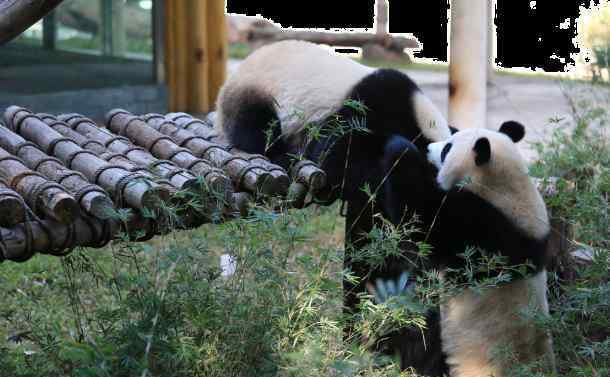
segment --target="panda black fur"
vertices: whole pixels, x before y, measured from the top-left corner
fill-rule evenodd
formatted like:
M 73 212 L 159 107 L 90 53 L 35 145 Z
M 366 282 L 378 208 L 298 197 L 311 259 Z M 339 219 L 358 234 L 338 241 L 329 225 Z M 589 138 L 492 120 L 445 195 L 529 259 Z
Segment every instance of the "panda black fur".
M 287 168 L 290 164 L 289 155 L 304 153 L 306 158 L 319 162 L 329 177 L 329 187 L 334 189 L 334 197 L 340 197 L 348 202 L 346 221 L 346 244 L 356 248 L 361 247 L 367 242 L 361 235 L 370 231 L 373 225 L 373 213 L 380 213 L 398 223 L 405 213 L 396 205 L 402 196 L 417 197 L 420 193 L 410 189 L 401 193 L 394 193 L 385 182 L 374 203 L 361 190 L 365 182 L 374 187 L 383 181 L 394 154 L 401 151 L 425 153 L 430 142 L 444 140 L 451 135 L 450 129 L 441 113 L 406 74 L 393 69 L 373 69 L 332 53 L 327 49 L 307 42 L 285 41 L 266 46 L 256 51 L 245 60 L 223 86 L 217 102 L 217 130 L 227 138 L 231 144 L 247 152 L 265 154 L 275 162 Z M 390 343 L 401 350 L 403 366 L 412 366 L 422 374 L 439 375 L 446 371 L 441 351 L 437 312 L 430 312 L 425 340 L 420 331 L 406 330 L 393 338 Z M 366 106 L 366 125 L 370 133 L 353 133 L 348 137 L 331 136 L 304 144 L 304 125 L 310 122 L 330 127 L 335 118 L 346 120 L 362 117 L 359 112 L 344 102 L 349 99 L 358 100 Z M 354 311 L 359 301 L 358 294 L 364 292 L 366 280 L 397 278 L 407 267 L 403 259 L 387 261 L 384 268 L 374 271 L 367 265 L 351 262 L 349 248 L 346 247 L 346 267 L 351 268 L 354 274 L 366 279 L 356 286 L 345 281 L 346 307 Z M 423 175 L 434 177 L 436 170 L 432 164 L 425 163 L 412 168 L 405 166 L 392 173 L 392 180 L 421 180 Z M 268 145 L 267 131 L 274 123 L 272 142 Z M 347 170 L 345 159 L 349 156 Z M 324 155 L 331 148 L 331 154 Z
M 468 289 L 444 301 L 441 306 L 441 328 L 442 346 L 452 377 L 504 377 L 517 364 L 541 359 L 551 370 L 554 362 L 550 337 L 534 325 L 531 319 L 522 318 L 522 312 L 529 308 L 548 315 L 546 291 L 546 267 L 548 256 L 546 245 L 550 232 L 548 216 L 544 202 L 529 176 L 526 164 L 515 144 L 525 135 L 523 126 L 515 122 L 505 122 L 498 132 L 482 129 L 471 129 L 457 132 L 447 140 L 429 144 L 428 160 L 439 168 L 435 181 L 406 182 L 396 179 L 391 182 L 391 190 L 401 192 L 415 185 L 421 186 L 421 197 L 399 196 L 407 202 L 399 204 L 413 208 L 422 218 L 422 223 L 430 226 L 426 240 L 433 248 L 434 264 L 442 270 L 463 268 L 465 260 L 457 255 L 470 246 L 506 258 L 506 263 L 511 266 L 527 264 L 531 266 L 527 276 L 514 276 L 511 281 L 478 294 Z M 504 346 L 511 346 L 516 359 L 503 360 L 501 355 L 494 354 Z M 425 163 L 415 161 L 422 156 L 411 155 L 410 166 Z M 478 252 L 473 258 L 482 256 Z

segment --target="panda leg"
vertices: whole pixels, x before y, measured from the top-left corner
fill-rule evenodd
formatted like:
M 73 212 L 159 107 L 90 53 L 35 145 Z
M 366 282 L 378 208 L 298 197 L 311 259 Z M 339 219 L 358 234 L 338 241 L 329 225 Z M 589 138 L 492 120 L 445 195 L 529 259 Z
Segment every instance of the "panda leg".
M 288 145 L 281 136 L 281 125 L 276 109 L 276 104 L 273 97 L 254 87 L 245 87 L 222 96 L 219 108 L 222 112 L 222 125 L 223 131 L 231 145 L 246 152 L 254 154 L 263 154 L 270 158 L 273 162 L 287 168 L 287 156 L 290 152 Z

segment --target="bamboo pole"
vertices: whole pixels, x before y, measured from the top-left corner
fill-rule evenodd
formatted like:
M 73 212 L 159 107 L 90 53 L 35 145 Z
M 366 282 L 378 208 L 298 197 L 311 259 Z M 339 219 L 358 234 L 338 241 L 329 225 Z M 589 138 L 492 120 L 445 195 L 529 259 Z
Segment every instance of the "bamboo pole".
M 181 164 L 178 159 L 190 159 L 189 155 L 203 158 L 209 161 L 215 166 L 224 170 L 237 186 L 251 192 L 261 192 L 265 194 L 271 194 L 275 192 L 274 182 L 268 172 L 249 163 L 244 159 L 238 156 L 234 156 L 221 147 L 189 133 L 185 134 L 175 127 L 172 129 L 165 127 L 156 130 L 148 125 L 144 120 L 124 110 L 116 109 L 109 112 L 107 116 L 107 123 L 110 129 L 120 134 L 125 135 L 161 158 L 168 158 L 167 153 L 175 163 Z
M 0 214 L 12 214 L 9 216 L 6 215 L 0 216 L 0 226 L 7 227 L 11 227 L 21 222 L 25 221 L 26 205 L 20 195 L 9 187 L 6 181 L 0 180 Z
M 209 53 L 209 60 L 208 109 L 204 112 L 209 112 L 215 103 L 219 92 L 226 79 L 227 73 L 228 51 L 228 35 L 226 17 L 226 0 L 208 0 L 207 19 L 207 45 Z
M 488 0 L 452 0 L 451 6 L 450 33 L 449 96 L 449 123 L 459 129 L 486 126 L 486 79 L 488 63 L 487 43 L 488 33 L 487 15 L 488 11 Z
M 110 216 L 111 210 L 114 206 L 112 201 L 101 187 L 90 184 L 87 180 L 81 173 L 68 169 L 56 159 L 51 157 L 32 144 L 29 143 L 19 135 L 4 127 L 0 127 L 0 146 L 22 160 L 30 169 L 35 170 L 47 178 L 56 182 L 64 187 L 73 194 L 76 200 L 85 212 L 97 218 L 106 219 Z
M 58 158 L 69 168 L 83 173 L 89 181 L 98 184 L 107 191 L 112 194 L 117 202 L 125 201 L 129 205 L 138 209 L 148 208 L 155 209 L 160 206 L 159 200 L 164 202 L 169 199 L 169 191 L 136 173 L 132 173 L 118 166 L 110 164 L 96 156 L 93 152 L 83 149 L 74 141 L 61 135 L 48 126 L 28 110 L 15 106 L 10 106 L 6 111 L 4 115 L 7 125 L 14 131 L 26 139 L 35 143 L 49 154 Z
M 72 196 L 65 191 L 63 187 L 55 183 L 49 181 L 36 172 L 30 169 L 20 160 L 4 149 L 0 147 L 0 177 L 3 181 L 7 182 L 9 187 L 21 195 L 29 206 L 35 213 L 62 223 L 70 223 L 78 214 L 78 205 Z M 3 214 L 6 216 L 12 216 L 12 214 Z
M 179 127 L 197 136 L 199 136 L 207 140 L 212 140 L 222 146 L 227 146 L 227 141 L 219 137 L 212 127 L 211 120 L 202 120 L 195 118 L 188 114 L 179 112 L 177 113 L 169 113 L 165 117 Z M 295 181 L 306 185 L 312 191 L 317 191 L 322 189 L 326 184 L 327 178 L 325 173 L 312 162 L 308 160 L 302 160 L 294 165 L 291 170 L 291 175 Z M 283 188 L 288 186 L 284 179 L 286 172 L 280 167 L 270 162 L 266 157 L 259 155 L 252 155 L 231 147 L 231 153 L 243 157 L 249 161 L 260 165 L 271 173 L 274 178 L 281 181 L 277 185 Z M 286 193 L 285 189 L 282 193 Z

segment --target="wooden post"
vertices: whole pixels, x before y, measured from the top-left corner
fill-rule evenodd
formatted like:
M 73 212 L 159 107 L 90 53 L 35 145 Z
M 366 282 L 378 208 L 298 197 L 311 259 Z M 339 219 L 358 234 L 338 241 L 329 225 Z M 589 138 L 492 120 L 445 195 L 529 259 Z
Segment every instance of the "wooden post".
M 56 12 L 50 12 L 47 16 L 43 18 L 43 47 L 48 50 L 53 50 L 56 48 L 57 32 L 57 19 Z
M 389 34 L 389 4 L 388 0 L 375 0 L 375 18 L 374 29 L 376 34 L 383 36 Z
M 111 47 L 111 54 L 114 56 L 124 56 L 126 52 L 127 48 L 125 21 L 125 10 L 126 4 L 124 0 L 111 0 L 111 20 L 109 23 L 111 26 L 111 36 L 112 40 Z
M 209 93 L 209 67 L 208 30 L 207 26 L 208 20 L 208 5 L 210 1 L 204 0 L 191 0 L 185 9 L 188 13 L 184 19 L 188 20 L 188 33 L 185 28 L 184 40 L 190 42 L 190 44 L 185 51 L 187 51 L 187 75 L 190 86 L 188 86 L 188 111 L 193 112 L 204 113 L 209 112 L 210 108 Z
M 487 42 L 488 30 L 487 16 L 488 12 L 488 0 L 452 0 L 451 5 L 450 31 L 449 98 L 449 121 L 454 127 L 461 129 L 486 126 L 486 84 L 488 61 L 488 46 Z
M 207 40 L 209 55 L 209 62 L 208 109 L 207 113 L 213 108 L 220 90 L 227 76 L 228 46 L 228 36 L 226 18 L 226 0 L 208 0 L 207 19 Z

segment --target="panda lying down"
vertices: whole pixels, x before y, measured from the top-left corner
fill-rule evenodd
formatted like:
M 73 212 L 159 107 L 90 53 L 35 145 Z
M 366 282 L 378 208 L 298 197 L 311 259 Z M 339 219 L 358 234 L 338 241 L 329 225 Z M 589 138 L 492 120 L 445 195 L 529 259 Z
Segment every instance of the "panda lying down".
M 522 315 L 524 309 L 548 313 L 546 286 L 547 241 L 550 231 L 547 212 L 543 201 L 527 173 L 527 166 L 516 145 L 524 136 L 524 126 L 512 121 L 503 124 L 498 132 L 484 129 L 452 130 L 440 113 L 406 74 L 393 69 L 372 69 L 307 42 L 285 41 L 261 48 L 246 59 L 224 85 L 217 103 L 217 128 L 234 146 L 251 153 L 263 153 L 287 168 L 293 155 L 299 154 L 318 162 L 327 173 L 332 193 L 348 203 L 346 243 L 357 248 L 367 244 L 360 234 L 370 231 L 378 213 L 396 224 L 416 213 L 432 251 L 429 267 L 445 271 L 462 268 L 465 260 L 457 255 L 469 247 L 503 256 L 509 265 L 529 265 L 529 273 L 481 293 L 465 290 L 442 302 L 439 313 L 430 313 L 425 336 L 404 333 L 392 341 L 400 355 L 402 368 L 415 368 L 419 374 L 433 376 L 475 377 L 506 376 L 512 367 L 496 351 L 508 345 L 514 353 L 511 362 L 545 361 L 549 368 L 554 367 L 550 337 Z M 368 282 L 380 278 L 396 278 L 406 267 L 398 260 L 387 260 L 382 268 L 374 270 L 369 266 L 352 262 L 346 246 L 346 265 L 363 280 L 358 284 L 344 283 L 347 310 L 356 310 L 359 294 Z M 380 189 L 374 203 L 364 197 L 361 188 L 366 184 Z M 345 133 L 346 125 L 357 125 Z

